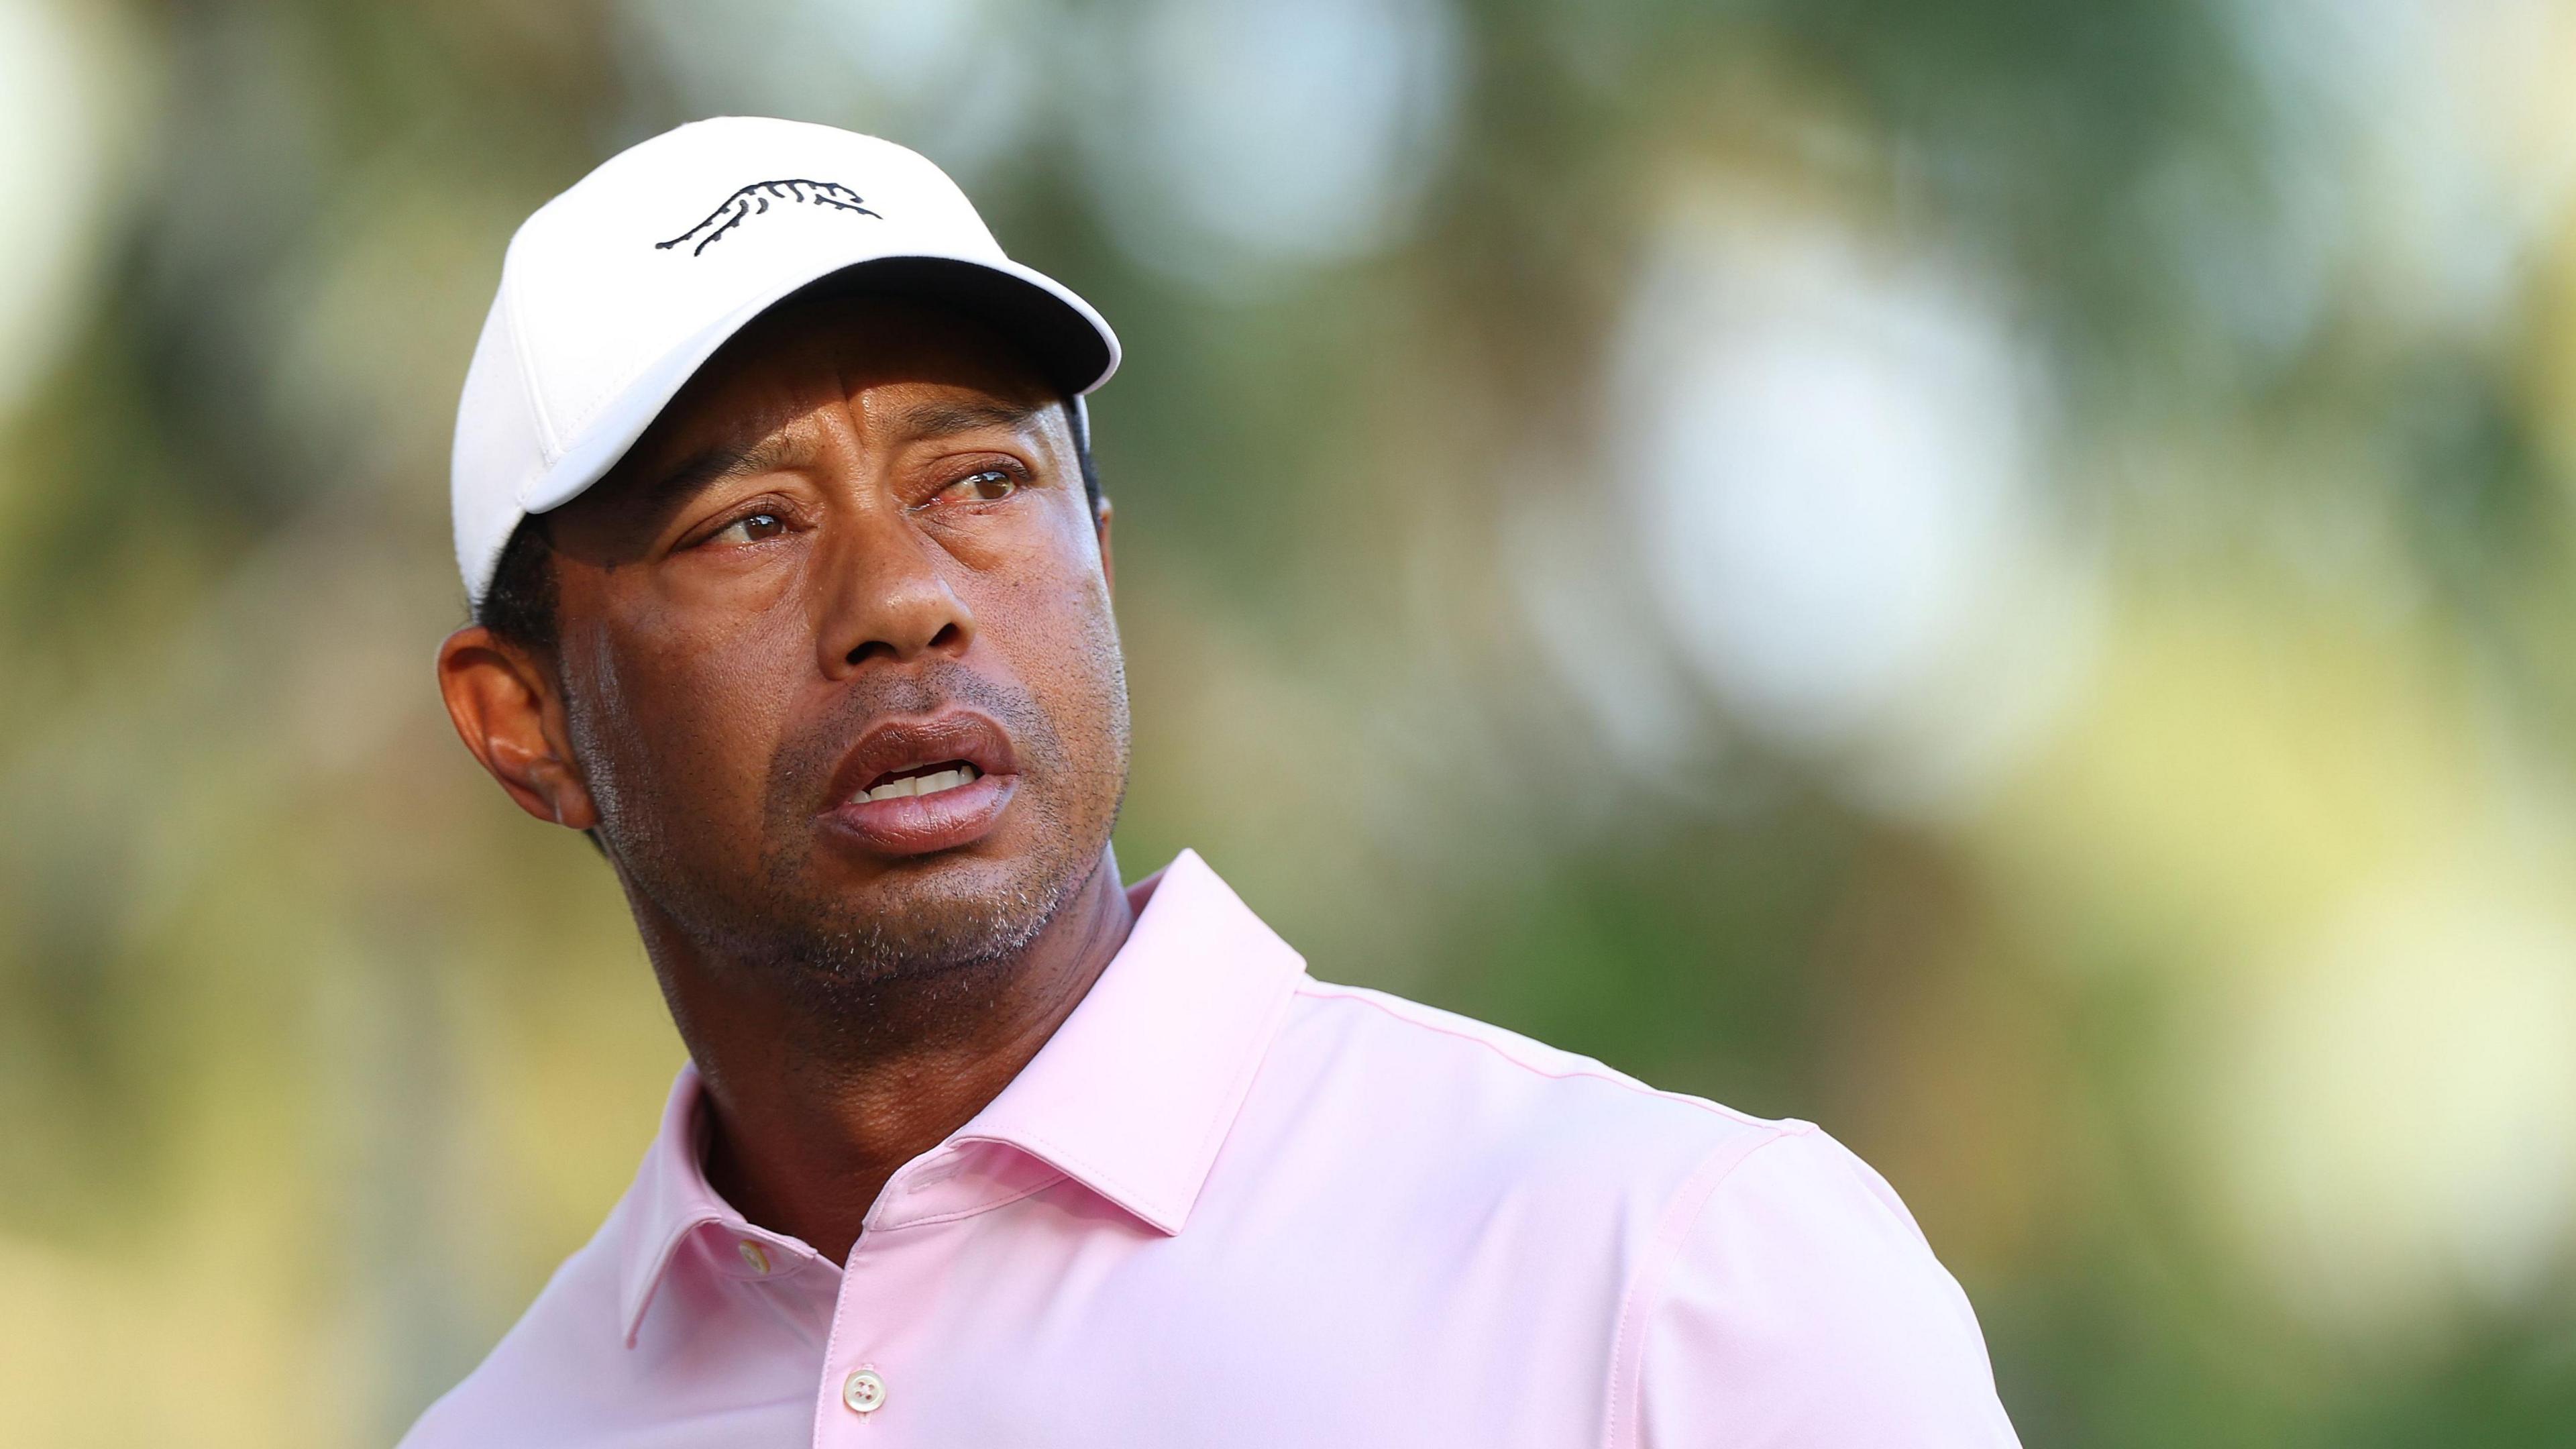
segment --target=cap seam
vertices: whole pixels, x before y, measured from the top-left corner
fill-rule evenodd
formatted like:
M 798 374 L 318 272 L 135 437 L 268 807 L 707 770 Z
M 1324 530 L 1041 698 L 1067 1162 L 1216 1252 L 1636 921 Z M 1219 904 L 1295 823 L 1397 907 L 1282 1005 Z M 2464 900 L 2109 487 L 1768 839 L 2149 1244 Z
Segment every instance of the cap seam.
M 669 352 L 647 357 L 597 390 L 575 410 L 575 436 L 586 434 L 598 421 L 600 413 L 610 402 L 623 395 L 656 366 L 667 360 Z M 570 438 L 548 463 L 548 474 L 569 455 Z
M 541 463 L 549 470 L 564 451 L 558 429 L 537 385 L 536 371 L 528 350 L 528 332 L 516 277 L 506 263 L 502 287 L 510 330 L 510 340 L 523 397 L 537 430 Z M 524 484 L 514 487 L 512 497 L 515 505 L 524 489 Z

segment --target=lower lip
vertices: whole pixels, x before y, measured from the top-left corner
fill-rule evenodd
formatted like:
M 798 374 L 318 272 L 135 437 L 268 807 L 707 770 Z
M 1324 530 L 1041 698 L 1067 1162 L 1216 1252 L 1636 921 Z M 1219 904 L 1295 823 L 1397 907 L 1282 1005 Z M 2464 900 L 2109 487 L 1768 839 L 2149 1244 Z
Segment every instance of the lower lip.
M 918 855 L 970 844 L 990 831 L 1016 789 L 1016 775 L 984 775 L 971 782 L 929 795 L 846 802 L 824 815 L 835 828 L 872 852 L 889 855 Z

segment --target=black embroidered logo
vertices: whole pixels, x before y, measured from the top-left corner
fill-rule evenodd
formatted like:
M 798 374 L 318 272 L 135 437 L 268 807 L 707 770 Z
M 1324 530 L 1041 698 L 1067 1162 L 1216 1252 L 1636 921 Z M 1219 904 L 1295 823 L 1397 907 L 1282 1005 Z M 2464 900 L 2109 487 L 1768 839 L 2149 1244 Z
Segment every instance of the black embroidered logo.
M 781 179 L 754 183 L 741 188 L 696 225 L 676 237 L 655 244 L 657 249 L 669 249 L 696 238 L 690 254 L 695 256 L 751 215 L 766 213 L 773 199 L 829 207 L 876 218 L 880 215 L 863 205 L 860 195 L 843 184 L 805 179 Z

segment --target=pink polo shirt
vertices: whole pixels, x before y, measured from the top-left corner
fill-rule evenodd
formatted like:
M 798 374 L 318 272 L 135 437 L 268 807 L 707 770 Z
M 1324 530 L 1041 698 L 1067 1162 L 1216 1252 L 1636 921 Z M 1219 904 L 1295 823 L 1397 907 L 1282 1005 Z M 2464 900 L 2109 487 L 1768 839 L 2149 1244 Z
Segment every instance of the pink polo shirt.
M 1971 1307 L 1884 1180 L 1811 1124 L 1751 1118 L 1699 1099 L 1656 1091 L 1588 1059 L 1374 991 L 1321 984 L 1192 852 L 1131 893 L 1141 912 L 1129 941 L 1044 1049 L 976 1118 L 891 1177 L 845 1265 L 747 1222 L 708 1188 L 699 1168 L 698 1078 L 684 1068 L 632 1188 L 481 1366 L 425 1415 L 404 1443 L 419 1449 L 513 1446 L 1119 1446 L 1191 1446 L 2012 1446 Z

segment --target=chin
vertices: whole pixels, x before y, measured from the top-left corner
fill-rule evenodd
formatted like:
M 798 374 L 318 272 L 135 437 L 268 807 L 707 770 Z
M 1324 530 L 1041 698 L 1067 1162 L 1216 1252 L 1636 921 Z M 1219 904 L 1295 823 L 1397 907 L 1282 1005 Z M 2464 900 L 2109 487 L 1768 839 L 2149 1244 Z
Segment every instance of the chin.
M 759 953 L 793 963 L 800 973 L 844 985 L 863 985 L 943 974 L 1009 960 L 1027 949 L 1080 888 L 1089 872 L 1063 872 L 987 860 L 931 857 L 887 870 L 868 886 L 792 923 L 780 913 L 767 918 L 772 949 Z

